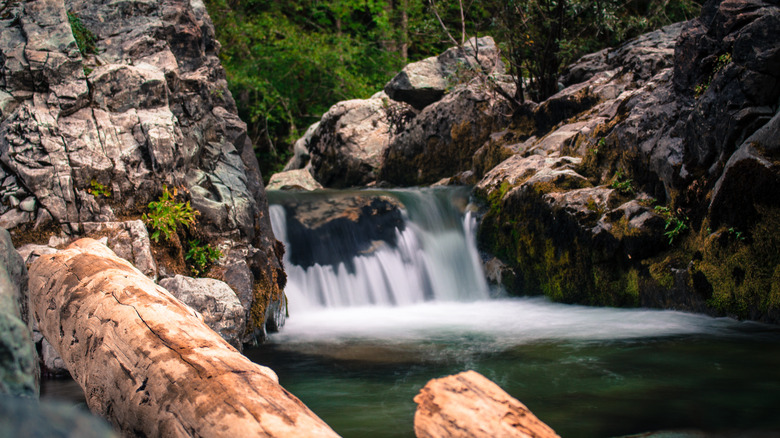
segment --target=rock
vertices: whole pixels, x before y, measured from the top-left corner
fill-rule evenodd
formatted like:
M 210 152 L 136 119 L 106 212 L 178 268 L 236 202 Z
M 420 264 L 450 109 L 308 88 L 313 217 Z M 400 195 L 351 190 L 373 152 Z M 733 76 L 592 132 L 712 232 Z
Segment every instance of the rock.
M 299 169 L 297 170 L 291 170 L 277 173 L 272 176 L 266 189 L 269 190 L 301 190 L 310 191 L 324 188 L 319 182 L 318 183 L 307 169 Z
M 91 239 L 80 239 L 58 254 L 41 256 L 30 269 L 30 286 L 33 305 L 42 332 L 64 359 L 74 378 L 82 387 L 91 411 L 108 419 L 120 433 L 153 437 L 206 436 L 338 436 L 296 398 L 280 386 L 274 371 L 250 361 L 204 324 L 195 312 L 104 246 Z
M 3 164 L 3 195 L 23 199 L 17 208 L 0 207 L 0 224 L 14 233 L 45 225 L 62 228 L 71 238 L 79 236 L 81 223 L 115 222 L 120 218 L 141 216 L 149 202 L 158 200 L 163 186 L 174 187 L 200 212 L 198 230 L 206 241 L 219 241 L 227 247 L 242 247 L 253 272 L 252 288 L 257 293 L 248 331 L 262 330 L 268 301 L 281 301 L 285 277 L 271 229 L 259 167 L 244 123 L 240 120 L 217 55 L 219 45 L 203 2 L 167 2 L 156 0 L 132 3 L 107 1 L 47 0 L 39 3 L 12 2 L 3 12 L 10 18 L 0 23 L 4 81 L 0 82 L 0 160 Z M 80 55 L 67 18 L 68 10 L 79 16 L 83 26 L 94 33 L 99 54 Z M 95 195 L 90 191 L 96 183 L 108 188 L 110 195 Z M 143 269 L 151 275 L 153 268 L 148 262 Z
M 82 224 L 84 234 L 96 239 L 102 237 L 107 237 L 106 245 L 119 256 L 130 262 L 142 272 L 153 280 L 157 279 L 157 266 L 151 250 L 151 243 L 147 229 L 143 222 L 139 220 L 124 222 L 91 222 Z
M 0 396 L 0 422 L 4 425 L 0 436 L 7 437 L 23 437 L 35 438 L 58 437 L 105 438 L 115 438 L 119 436 L 105 421 L 83 410 L 63 403 L 53 402 L 40 402 L 23 398 Z
M 31 332 L 28 322 L 27 271 L 23 261 L 13 248 L 9 234 L 5 229 L 0 229 L 0 334 L 0 351 L 4 352 L 0 356 L 0 394 L 33 398 L 37 398 L 39 391 L 39 374 L 37 354 L 31 336 Z
M 314 194 L 282 199 L 281 206 L 285 210 L 289 257 L 292 264 L 306 268 L 312 266 L 315 262 L 323 265 L 328 264 L 335 266 L 347 260 L 348 269 L 352 269 L 353 257 L 362 254 L 367 254 L 384 244 L 396 246 L 399 232 L 404 230 L 401 207 L 398 201 L 390 197 L 365 194 L 345 193 L 341 195 L 322 197 Z
M 709 209 L 709 215 L 713 228 L 723 224 L 741 230 L 746 230 L 761 218 L 761 213 L 756 209 L 765 206 L 780 205 L 780 193 L 770 188 L 780 188 L 780 135 L 780 112 L 776 112 L 772 120 L 744 141 L 737 151 L 730 157 L 721 176 L 715 186 Z
M 463 86 L 453 91 L 437 102 L 428 106 L 408 123 L 406 130 L 393 139 L 384 152 L 383 162 L 379 175 L 379 180 L 397 185 L 408 186 L 429 184 L 472 168 L 472 156 L 490 137 L 491 133 L 504 129 L 509 123 L 509 119 L 505 115 L 511 113 L 509 103 L 502 98 L 478 86 Z
M 50 343 L 49 341 L 43 338 L 41 342 L 41 356 L 43 367 L 43 374 L 49 377 L 70 377 L 69 371 L 66 364 L 59 354 Z
M 494 41 L 490 36 L 478 38 L 471 38 L 461 48 L 453 47 L 436 57 L 432 57 L 407 65 L 385 86 L 384 91 L 391 99 L 409 104 L 419 110 L 441 99 L 449 89 L 457 83 L 458 75 L 469 76 L 474 68 L 480 68 L 489 74 L 497 76 L 505 73 L 505 67 L 500 59 L 498 50 Z
M 283 171 L 287 171 L 301 169 L 305 168 L 308 164 L 310 159 L 309 144 L 312 136 L 319 126 L 320 122 L 319 121 L 308 127 L 304 135 L 293 144 L 293 156 L 283 169 Z
M 28 244 L 21 247 L 17 250 L 19 254 L 22 258 L 27 268 L 29 269 L 30 265 L 38 258 L 43 255 L 56 253 L 57 249 L 47 245 Z
M 161 280 L 159 284 L 181 301 L 200 313 L 203 317 L 204 322 L 230 344 L 240 351 L 242 346 L 242 339 L 246 324 L 244 308 L 233 290 L 224 282 L 209 278 L 194 278 L 177 275 L 174 277 Z
M 540 420 L 523 404 L 502 390 L 499 386 L 475 371 L 467 371 L 458 374 L 432 380 L 426 384 L 414 399 L 418 405 L 414 421 L 415 433 L 418 438 L 457 437 L 489 438 L 498 437 L 553 438 L 558 437 L 554 430 Z
M 312 173 L 315 179 L 327 187 L 345 187 L 365 185 L 375 180 L 377 169 L 381 166 L 383 152 L 393 138 L 393 132 L 388 114 L 389 100 L 384 93 L 378 93 L 366 100 L 359 99 L 340 102 L 331 107 L 324 115 L 308 141 L 308 148 L 311 155 Z

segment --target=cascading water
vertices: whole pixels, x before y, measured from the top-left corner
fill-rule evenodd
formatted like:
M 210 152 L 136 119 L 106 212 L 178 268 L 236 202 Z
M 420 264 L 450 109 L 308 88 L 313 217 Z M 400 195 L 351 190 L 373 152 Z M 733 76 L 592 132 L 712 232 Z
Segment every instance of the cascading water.
M 453 205 L 458 201 L 465 207 L 466 191 L 450 189 L 429 189 L 425 190 L 382 192 L 375 191 L 331 193 L 327 195 L 329 200 L 339 196 L 350 201 L 348 208 L 355 208 L 354 199 L 363 199 L 364 204 L 377 197 L 391 197 L 393 201 L 399 203 L 401 220 L 393 230 L 387 241 L 372 241 L 364 251 L 354 251 L 354 246 L 372 238 L 364 233 L 342 232 L 340 238 L 357 242 L 344 250 L 342 242 L 319 238 L 302 241 L 301 236 L 290 235 L 295 227 L 289 225 L 294 221 L 295 209 L 318 210 L 313 206 L 324 201 L 321 194 L 293 195 L 285 199 L 283 194 L 275 194 L 272 199 L 279 203 L 269 206 L 274 235 L 288 247 L 284 260 L 288 279 L 286 291 L 291 313 L 328 307 L 381 306 L 400 306 L 429 301 L 464 301 L 488 298 L 488 290 L 475 244 L 474 233 L 476 222 L 471 213 L 462 211 Z M 293 240 L 306 247 L 316 245 L 328 248 L 306 248 L 316 259 L 296 264 L 296 246 L 292 245 Z M 357 209 L 355 214 L 365 216 L 357 219 L 353 216 L 353 224 L 364 219 L 369 229 L 378 226 L 371 221 L 381 222 L 383 218 L 371 217 L 371 211 L 363 212 Z M 305 230 L 305 234 L 328 233 L 324 226 L 316 226 Z M 335 215 L 342 213 L 337 203 L 332 210 Z
M 414 396 L 431 379 L 473 368 L 519 399 L 562 436 L 602 437 L 631 435 L 656 430 L 690 430 L 699 438 L 699 431 L 731 433 L 724 436 L 778 436 L 780 417 L 780 329 L 763 325 L 672 311 L 602 308 L 557 304 L 542 298 L 491 298 L 482 274 L 474 238 L 475 223 L 467 207 L 467 189 L 443 188 L 382 191 L 323 192 L 300 194 L 269 192 L 274 233 L 286 243 L 285 265 L 290 316 L 284 328 L 260 348 L 245 351 L 250 358 L 275 370 L 283 384 L 344 437 L 413 437 Z

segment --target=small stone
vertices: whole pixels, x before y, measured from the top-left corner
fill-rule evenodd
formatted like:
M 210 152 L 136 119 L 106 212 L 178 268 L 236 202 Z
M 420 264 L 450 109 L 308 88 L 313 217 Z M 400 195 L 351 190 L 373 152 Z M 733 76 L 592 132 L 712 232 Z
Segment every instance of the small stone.
M 20 202 L 15 196 L 11 195 L 10 197 L 9 195 L 8 201 L 12 208 L 16 208 L 19 206 Z
M 19 205 L 19 207 L 22 211 L 29 212 L 34 212 L 36 207 L 37 202 L 35 198 L 33 197 L 28 197 L 22 201 Z

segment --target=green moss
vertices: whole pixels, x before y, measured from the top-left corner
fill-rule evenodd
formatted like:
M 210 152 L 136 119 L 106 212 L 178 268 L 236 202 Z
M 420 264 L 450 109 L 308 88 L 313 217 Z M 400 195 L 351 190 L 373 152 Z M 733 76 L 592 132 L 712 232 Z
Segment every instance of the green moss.
M 84 26 L 79 16 L 69 11 L 67 14 L 68 19 L 70 23 L 73 35 L 82 56 L 85 56 L 89 54 L 98 54 L 96 36 L 88 29 Z
M 724 228 L 715 232 L 705 240 L 702 249 L 702 260 L 695 263 L 695 269 L 703 274 L 712 288 L 712 296 L 708 303 L 721 313 L 733 315 L 743 318 L 760 318 L 768 314 L 780 311 L 780 235 L 777 231 L 780 227 L 780 207 L 758 207 L 761 219 L 750 231 L 750 239 L 741 239 Z
M 652 278 L 662 287 L 666 289 L 671 289 L 674 285 L 674 277 L 672 273 L 672 265 L 674 260 L 670 255 L 660 262 L 650 264 L 649 268 L 649 272 Z

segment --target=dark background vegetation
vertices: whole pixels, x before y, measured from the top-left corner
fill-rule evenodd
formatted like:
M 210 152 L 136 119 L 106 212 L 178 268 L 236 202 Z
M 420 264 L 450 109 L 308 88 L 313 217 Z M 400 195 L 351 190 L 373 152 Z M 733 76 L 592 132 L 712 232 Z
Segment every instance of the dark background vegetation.
M 540 101 L 557 91 L 557 78 L 561 68 L 584 54 L 617 45 L 635 36 L 671 23 L 692 18 L 698 14 L 700 6 L 697 0 L 438 0 L 205 0 L 222 46 L 221 57 L 241 118 L 246 122 L 265 178 L 280 170 L 291 154 L 291 144 L 332 105 L 341 100 L 370 97 L 407 63 L 435 55 L 465 38 L 489 35 L 494 36 L 517 83 L 524 77 L 526 85 L 514 97 L 518 102 L 528 99 Z

